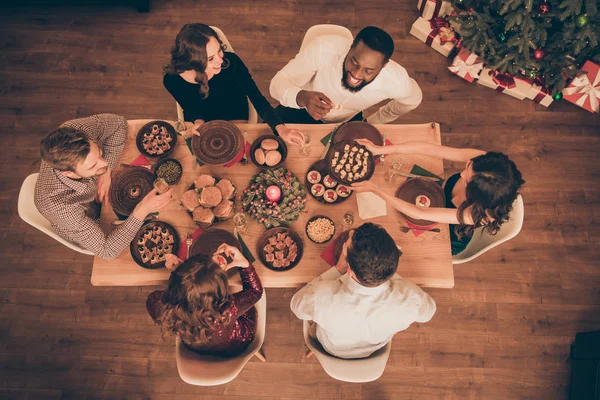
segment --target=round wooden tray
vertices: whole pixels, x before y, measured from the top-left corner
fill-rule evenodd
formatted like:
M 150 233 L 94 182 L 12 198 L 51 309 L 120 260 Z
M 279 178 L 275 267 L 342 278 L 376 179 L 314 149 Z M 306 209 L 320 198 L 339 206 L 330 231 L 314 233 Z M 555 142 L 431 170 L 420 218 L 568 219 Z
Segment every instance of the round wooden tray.
M 142 167 L 137 167 L 133 168 L 127 168 L 116 173 L 112 180 L 109 191 L 109 200 L 115 213 L 125 216 L 129 216 L 136 206 L 153 188 L 153 184 L 155 177 L 153 173 L 147 169 Z
M 227 121 L 216 120 L 205 123 L 199 128 L 200 136 L 194 135 L 191 143 L 192 151 L 198 160 L 205 164 L 219 165 L 226 164 L 234 159 L 242 150 L 244 144 L 244 140 L 242 134 L 235 124 Z
M 408 180 L 399 187 L 395 196 L 412 204 L 416 204 L 417 197 L 422 196 L 428 197 L 430 201 L 429 207 L 445 207 L 445 195 L 442 187 L 435 182 L 431 180 L 419 178 L 414 178 Z M 403 213 L 402 214 L 406 220 L 415 225 L 422 227 L 430 226 L 436 223 L 435 221 L 420 220 L 408 216 Z
M 357 121 L 353 121 L 341 125 L 336 131 L 333 138 L 332 143 L 335 144 L 342 141 L 361 139 L 368 139 L 376 145 L 382 146 L 384 143 L 382 134 L 372 125 L 366 122 Z
M 144 263 L 138 250 L 139 245 L 137 243 L 138 239 L 144 235 L 147 231 L 152 229 L 156 226 L 167 229 L 173 236 L 172 250 L 170 253 L 176 254 L 180 244 L 180 240 L 179 235 L 176 229 L 168 223 L 161 221 L 154 221 L 144 224 L 138 232 L 130 244 L 130 252 L 133 259 L 140 266 L 147 269 L 159 269 L 165 267 L 165 261 L 163 261 L 153 264 L 149 262 Z M 158 246 L 148 239 L 146 242 L 149 249 Z
M 253 164 L 262 169 L 275 169 L 281 166 L 287 157 L 288 151 L 286 144 L 281 137 L 274 135 L 263 135 L 256 139 L 252 144 L 250 150 L 250 157 Z M 272 139 L 276 140 L 279 144 L 277 151 L 282 155 L 280 162 L 273 166 L 269 166 L 265 164 L 259 164 L 256 160 L 254 155 L 255 151 L 259 148 L 261 143 L 266 139 Z
M 136 146 L 141 154 L 147 157 L 158 158 L 166 156 L 171 153 L 174 149 L 177 142 L 177 133 L 175 129 L 172 125 L 167 122 L 159 120 L 155 120 L 148 123 L 141 127 L 136 136 Z M 144 134 L 147 132 L 151 132 L 153 124 L 154 125 L 164 126 L 170 134 L 172 139 L 170 143 L 170 148 L 162 154 L 159 155 L 155 154 L 150 154 L 144 149 L 143 144 Z
M 295 267 L 300 261 L 303 255 L 303 242 L 298 234 L 289 228 L 285 227 L 275 227 L 268 230 L 262 234 L 257 243 L 257 252 L 260 260 L 265 267 L 278 272 L 286 271 Z M 266 261 L 266 252 L 264 248 L 268 242 L 268 239 L 279 233 L 287 233 L 294 241 L 297 245 L 297 257 L 295 261 L 290 263 L 290 266 L 278 268 L 272 266 L 271 263 Z M 287 247 L 285 256 L 287 256 Z
M 329 242 L 335 235 L 336 231 L 336 227 L 334 222 L 330 217 L 323 215 L 315 215 L 308 220 L 305 226 L 305 232 L 308 239 L 317 244 L 323 244 Z M 333 226 L 334 230 L 331 236 L 326 240 L 322 242 L 318 242 L 312 239 L 308 233 L 308 225 L 312 222 L 319 218 L 323 218 L 329 220 Z
M 228 220 L 232 218 L 235 213 L 233 208 L 231 214 L 227 218 L 215 217 L 212 223 L 208 225 L 204 224 L 194 221 L 193 216 L 193 212 L 190 212 L 186 207 L 186 211 L 192 220 L 196 225 L 201 227 L 206 228 L 220 222 Z M 237 190 L 236 186 L 232 184 L 234 188 L 233 196 L 229 200 L 233 202 L 235 208 L 235 194 Z M 196 190 L 194 182 L 186 190 Z M 215 176 L 212 177 L 215 178 L 215 183 L 217 183 L 224 178 L 219 178 Z M 214 208 L 212 206 L 211 210 Z
M 307 191 L 314 199 L 323 204 L 330 205 L 341 203 L 349 199 L 353 195 L 354 191 L 351 191 L 350 195 L 346 197 L 338 196 L 335 202 L 329 202 L 325 201 L 323 196 L 316 196 L 312 193 L 311 189 L 313 185 L 308 179 L 308 173 L 314 170 L 318 171 L 321 175 L 321 183 L 325 176 L 329 174 L 326 165 L 327 165 L 325 160 L 320 160 L 311 165 L 309 169 L 305 175 L 305 184 L 307 188 Z M 339 183 L 331 189 L 336 190 L 339 185 Z
M 363 146 L 353 141 L 341 141 L 336 143 L 329 149 L 325 158 L 326 166 L 329 171 L 329 175 L 330 175 L 336 180 L 344 185 L 349 186 L 353 183 L 369 180 L 373 175 L 375 170 L 375 159 L 372 153 Z M 341 178 L 339 174 L 335 172 L 334 168 L 331 167 L 331 162 L 333 158 L 336 151 L 340 153 L 340 157 L 344 153 L 344 149 L 345 145 L 349 145 L 353 147 L 363 148 L 369 154 L 368 161 L 368 169 L 366 174 L 364 177 L 350 181 Z

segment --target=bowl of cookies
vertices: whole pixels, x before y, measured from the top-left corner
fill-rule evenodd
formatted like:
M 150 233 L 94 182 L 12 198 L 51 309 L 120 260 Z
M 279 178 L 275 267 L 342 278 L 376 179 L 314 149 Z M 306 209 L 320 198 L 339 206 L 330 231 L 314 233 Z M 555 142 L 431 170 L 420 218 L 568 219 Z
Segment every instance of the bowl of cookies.
M 253 163 L 260 168 L 271 169 L 278 168 L 285 160 L 287 156 L 287 145 L 279 136 L 271 135 L 263 135 L 254 141 L 251 146 L 250 153 L 250 157 Z

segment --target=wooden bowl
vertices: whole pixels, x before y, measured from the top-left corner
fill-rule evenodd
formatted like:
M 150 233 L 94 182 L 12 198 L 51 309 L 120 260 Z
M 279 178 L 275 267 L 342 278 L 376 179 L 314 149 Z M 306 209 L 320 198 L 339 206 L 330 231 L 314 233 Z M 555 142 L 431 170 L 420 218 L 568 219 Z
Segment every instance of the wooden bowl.
M 174 149 L 176 145 L 178 136 L 176 130 L 172 125 L 167 122 L 159 120 L 155 120 L 148 123 L 141 127 L 136 136 L 136 146 L 141 154 L 147 157 L 155 158 L 160 157 L 164 157 L 170 154 Z M 143 146 L 144 134 L 147 132 L 151 132 L 153 125 L 164 126 L 167 130 L 171 136 L 172 140 L 169 144 L 170 144 L 170 148 L 162 154 L 159 155 L 155 154 L 150 154 L 145 150 Z
M 262 169 L 275 169 L 281 166 L 287 157 L 288 151 L 286 143 L 279 136 L 273 135 L 263 135 L 256 139 L 252 144 L 250 150 L 250 157 L 253 164 Z M 256 160 L 255 156 L 255 152 L 260 146 L 264 139 L 272 139 L 276 140 L 279 144 L 279 146 L 276 150 L 282 155 L 280 162 L 272 166 L 269 166 L 265 164 L 259 164 Z
M 257 243 L 257 253 L 261 262 L 262 262 L 264 266 L 274 271 L 280 272 L 289 270 L 295 267 L 300 261 L 303 254 L 303 242 L 298 234 L 289 228 L 285 227 L 276 227 L 268 230 L 262 234 Z M 289 266 L 285 267 L 273 267 L 271 262 L 266 261 L 266 252 L 264 248 L 268 243 L 269 238 L 275 235 L 275 236 L 279 233 L 287 233 L 297 245 L 297 256 L 295 261 L 291 262 Z M 287 246 L 284 250 L 286 257 L 288 254 L 288 249 Z
M 341 141 L 336 143 L 329 149 L 325 158 L 326 164 L 329 174 L 337 181 L 344 185 L 349 186 L 353 183 L 370 180 L 373 175 L 375 170 L 375 159 L 372 153 L 363 146 L 353 141 Z M 339 152 L 341 156 L 344 152 L 344 148 L 347 144 L 352 148 L 353 147 L 362 148 L 369 155 L 367 160 L 368 168 L 364 177 L 350 181 L 346 178 L 342 178 L 340 174 L 336 172 L 334 168 L 331 165 L 335 152 Z
M 153 188 L 153 184 L 155 177 L 153 173 L 147 169 L 142 167 L 125 168 L 118 172 L 112 177 L 112 181 L 109 190 L 109 200 L 115 212 L 122 216 L 129 216 L 133 211 L 136 206 Z
M 171 158 L 162 158 L 154 167 L 154 172 L 157 178 L 162 178 L 158 173 L 159 168 L 163 165 L 169 162 L 176 164 L 179 168 L 179 172 L 174 180 L 170 181 L 166 179 L 165 180 L 169 185 L 173 185 L 177 183 L 178 183 L 181 178 L 183 173 L 183 169 L 182 165 L 177 159 Z
M 315 215 L 308 220 L 305 227 L 305 232 L 308 238 L 308 239 L 317 244 L 323 244 L 329 242 L 335 235 L 336 229 L 334 221 L 330 218 L 324 215 Z M 308 228 L 310 223 L 318 219 L 322 218 L 327 220 L 330 221 L 334 228 L 333 232 L 329 238 L 321 242 L 315 241 L 317 240 L 312 239 L 308 232 Z
M 143 237 L 146 232 L 157 226 L 168 230 L 169 234 L 173 235 L 173 243 L 171 244 L 172 250 L 168 253 L 176 254 L 179 248 L 180 240 L 177 230 L 171 225 L 162 221 L 154 221 L 144 224 L 135 236 L 130 245 L 130 252 L 133 259 L 140 266 L 147 269 L 159 269 L 165 267 L 165 260 L 151 265 L 150 261 L 144 262 L 138 249 L 140 246 L 137 241 Z M 146 239 L 143 247 L 150 249 L 156 248 L 158 245 L 149 239 Z
M 416 205 L 418 200 L 425 196 L 429 202 L 428 207 L 445 207 L 445 196 L 444 191 L 441 186 L 434 181 L 421 178 L 414 178 L 408 180 L 399 187 L 396 193 L 396 197 Z M 420 220 L 408 216 L 403 213 L 402 214 L 406 220 L 415 225 L 422 227 L 427 227 L 437 223 L 434 221 Z

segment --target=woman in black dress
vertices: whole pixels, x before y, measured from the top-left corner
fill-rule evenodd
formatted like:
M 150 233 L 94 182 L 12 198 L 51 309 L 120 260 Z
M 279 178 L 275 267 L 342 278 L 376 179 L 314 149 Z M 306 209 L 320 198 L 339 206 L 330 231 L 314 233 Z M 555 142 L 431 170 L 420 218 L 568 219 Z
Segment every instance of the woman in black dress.
M 165 67 L 164 86 L 183 109 L 188 132 L 198 135 L 198 128 L 205 122 L 213 120 L 247 120 L 249 113 L 247 99 L 248 97 L 261 117 L 270 126 L 274 133 L 290 144 L 302 145 L 305 137 L 300 131 L 286 127 L 275 111 L 259 90 L 242 60 L 236 54 L 228 52 L 215 31 L 207 25 L 195 23 L 185 25 L 176 37 L 175 46 L 171 52 L 171 62 Z
M 377 146 L 368 140 L 360 139 L 356 141 L 367 147 L 374 155 L 387 154 L 415 154 L 431 156 L 448 160 L 467 163 L 463 173 L 453 175 L 447 180 L 444 188 L 446 200 L 446 208 L 434 207 L 428 208 L 409 203 L 383 191 L 371 182 L 366 181 L 353 184 L 352 188 L 358 192 L 373 192 L 392 205 L 396 209 L 413 218 L 450 224 L 452 255 L 457 254 L 464 250 L 471 239 L 474 228 L 485 227 L 491 235 L 497 233 L 503 223 L 507 221 L 520 188 L 525 182 L 515 164 L 503 153 L 489 152 L 473 149 L 460 149 L 421 142 L 411 142 L 390 146 Z

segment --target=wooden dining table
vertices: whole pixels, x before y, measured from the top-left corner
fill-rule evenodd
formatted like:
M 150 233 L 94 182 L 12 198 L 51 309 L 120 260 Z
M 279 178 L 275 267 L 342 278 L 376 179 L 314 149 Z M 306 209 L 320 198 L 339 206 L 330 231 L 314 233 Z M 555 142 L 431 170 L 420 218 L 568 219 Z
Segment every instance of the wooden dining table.
M 359 216 L 355 194 L 346 201 L 332 205 L 320 203 L 307 193 L 306 212 L 288 226 L 302 237 L 304 248 L 303 257 L 297 266 L 287 271 L 275 271 L 267 268 L 259 261 L 257 243 L 265 228 L 249 217 L 247 231 L 241 236 L 256 259 L 255 265 L 264 287 L 296 287 L 308 282 L 330 268 L 321 255 L 331 243 L 315 244 L 306 237 L 305 228 L 308 219 L 315 215 L 326 215 L 335 222 L 338 233 L 341 229 L 343 215 L 348 211 L 354 212 L 355 217 L 354 228 L 365 222 L 372 222 L 383 226 L 402 250 L 397 273 L 415 283 L 425 287 L 453 288 L 454 278 L 448 225 L 439 223 L 440 232 L 425 232 L 417 237 L 412 231 L 403 232 L 402 228 L 407 226 L 403 216 L 391 206 L 387 204 L 387 215 L 363 220 Z M 184 246 L 186 234 L 194 232 L 198 228 L 187 211 L 182 207 L 178 199 L 200 174 L 209 174 L 216 177 L 230 179 L 240 193 L 247 186 L 252 177 L 261 171 L 250 161 L 245 165 L 241 163 L 228 167 L 217 165 L 194 166 L 195 159 L 180 136 L 174 150 L 169 156 L 178 159 L 184 168 L 181 180 L 172 186 L 175 199 L 159 215 L 158 220 L 165 221 L 176 228 Z M 91 284 L 98 286 L 120 286 L 161 285 L 167 281 L 170 273 L 166 268 L 156 269 L 145 269 L 135 263 L 128 247 L 117 258 L 110 260 L 94 257 Z M 311 134 L 310 152 L 308 156 L 301 155 L 298 146 L 288 146 L 288 154 L 283 166 L 288 169 L 304 183 L 308 168 L 321 157 L 325 148 L 320 141 L 336 127 L 332 124 L 306 125 L 287 124 L 292 128 Z M 437 122 L 413 125 L 375 125 L 394 145 L 413 140 L 441 144 L 440 128 Z M 128 125 L 128 134 L 125 146 L 114 173 L 122 169 L 121 164 L 129 164 L 140 156 L 135 142 L 136 134 L 143 125 L 152 120 L 129 120 Z M 409 172 L 415 163 L 436 175 L 443 176 L 443 161 L 438 158 L 416 155 L 401 155 L 404 164 L 401 172 Z M 407 180 L 403 177 L 395 176 L 390 183 L 383 178 L 393 155 L 389 155 L 385 163 L 378 165 L 371 180 L 390 193 L 395 193 L 398 187 Z M 238 124 L 239 129 L 246 134 L 246 138 L 250 143 L 259 136 L 273 132 L 266 124 Z M 115 228 L 112 224 L 117 218 L 109 204 L 102 207 L 100 224 L 106 233 Z M 205 230 L 216 228 L 233 232 L 234 222 L 230 219 L 214 224 Z M 152 163 L 158 160 L 149 159 Z

